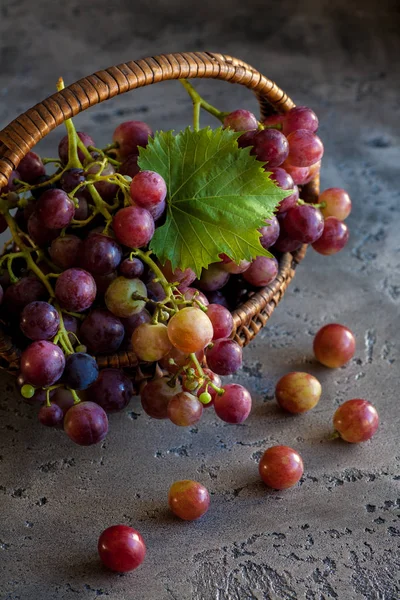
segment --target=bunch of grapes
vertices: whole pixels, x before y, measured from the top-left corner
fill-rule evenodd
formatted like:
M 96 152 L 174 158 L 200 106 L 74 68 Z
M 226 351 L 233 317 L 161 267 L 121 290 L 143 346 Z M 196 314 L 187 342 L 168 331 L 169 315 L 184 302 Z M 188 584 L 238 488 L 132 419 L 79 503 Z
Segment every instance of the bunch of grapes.
M 39 406 L 38 417 L 43 425 L 62 428 L 75 443 L 88 446 L 102 441 L 108 432 L 108 414 L 125 408 L 137 388 L 129 376 L 121 369 L 107 368 L 99 372 L 96 356 L 130 350 L 143 365 L 157 364 L 159 368 L 146 371 L 154 376 L 141 383 L 140 393 L 143 410 L 155 419 L 168 419 L 178 426 L 190 426 L 199 421 L 205 408 L 212 406 L 218 417 L 229 423 L 242 423 L 251 411 L 251 395 L 243 386 L 233 383 L 223 385 L 219 377 L 234 374 L 242 364 L 242 348 L 232 339 L 233 320 L 230 312 L 256 289 L 270 284 L 277 277 L 279 253 L 310 243 L 322 254 L 334 253 L 345 245 L 349 233 L 342 221 L 350 213 L 350 200 L 344 191 L 334 188 L 323 193 L 316 207 L 300 200 L 301 186 L 311 180 L 319 170 L 324 147 L 315 133 L 319 122 L 311 109 L 297 106 L 284 116 L 273 116 L 260 123 L 253 114 L 241 109 L 223 116 L 223 126 L 242 133 L 238 140 L 239 147 L 249 146 L 279 188 L 293 192 L 279 204 L 276 215 L 259 230 L 261 246 L 277 254 L 236 262 L 224 253 L 197 277 L 190 268 L 173 270 L 171 263 L 160 264 L 148 248 L 157 226 L 164 224 L 168 189 L 159 173 L 138 168 L 139 148 L 145 148 L 153 134 L 146 122 L 126 121 L 114 130 L 113 143 L 101 150 L 85 132 L 76 132 L 72 120 L 66 121 L 67 135 L 59 142 L 57 159 L 41 159 L 34 151 L 27 154 L 0 193 L 0 233 L 9 228 L 12 236 L 0 259 L 0 312 L 23 348 L 18 379 L 22 397 Z

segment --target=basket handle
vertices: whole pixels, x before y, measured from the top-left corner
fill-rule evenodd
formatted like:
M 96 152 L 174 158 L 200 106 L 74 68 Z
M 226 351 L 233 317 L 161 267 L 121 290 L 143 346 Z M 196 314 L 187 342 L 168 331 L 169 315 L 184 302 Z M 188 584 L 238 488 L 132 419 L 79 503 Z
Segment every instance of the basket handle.
M 258 99 L 262 118 L 271 112 L 271 105 L 277 112 L 285 112 L 294 106 L 292 100 L 274 83 L 245 62 L 227 55 L 205 52 L 186 52 L 155 56 L 118 65 L 95 73 L 72 84 L 29 109 L 13 121 L 0 132 L 0 190 L 7 182 L 12 170 L 16 168 L 26 153 L 51 131 L 66 120 L 94 105 L 130 90 L 166 80 L 193 78 L 213 78 L 240 84 L 254 91 Z

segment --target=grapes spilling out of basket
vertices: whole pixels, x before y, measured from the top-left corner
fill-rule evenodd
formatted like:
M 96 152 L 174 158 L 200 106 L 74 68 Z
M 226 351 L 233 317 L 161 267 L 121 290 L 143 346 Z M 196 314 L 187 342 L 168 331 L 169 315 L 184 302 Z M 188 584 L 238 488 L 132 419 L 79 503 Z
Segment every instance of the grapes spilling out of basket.
M 0 231 L 12 234 L 0 259 L 0 286 L 1 318 L 22 350 L 18 383 L 23 397 L 39 406 L 39 421 L 46 426 L 61 427 L 74 442 L 87 446 L 102 441 L 108 432 L 108 414 L 125 408 L 138 387 L 144 412 L 157 419 L 168 419 L 180 427 L 198 423 L 204 410 L 212 406 L 219 418 L 229 423 L 242 423 L 251 411 L 251 395 L 242 385 L 221 382 L 221 376 L 233 375 L 242 365 L 242 347 L 232 338 L 234 322 L 230 311 L 259 289 L 272 283 L 278 274 L 280 253 L 296 250 L 306 243 L 325 256 L 340 251 L 348 240 L 348 229 L 344 221 L 352 209 L 349 195 L 339 187 L 325 190 L 314 205 L 301 198 L 305 185 L 318 175 L 324 146 L 316 133 L 319 121 L 311 109 L 297 106 L 284 115 L 272 115 L 260 123 L 247 109 L 224 114 L 201 99 L 188 82 L 182 81 L 195 105 L 193 128 L 174 136 L 173 132 L 153 132 L 145 122 L 127 121 L 116 127 L 111 144 L 101 150 L 87 133 L 77 132 L 71 120 L 66 121 L 67 135 L 59 142 L 57 158 L 41 158 L 34 152 L 27 153 L 0 194 Z M 99 372 L 97 358 L 123 352 L 139 360 L 141 381 L 132 381 L 127 373 L 111 364 Z M 223 126 L 215 130 L 198 128 L 199 105 L 218 117 Z

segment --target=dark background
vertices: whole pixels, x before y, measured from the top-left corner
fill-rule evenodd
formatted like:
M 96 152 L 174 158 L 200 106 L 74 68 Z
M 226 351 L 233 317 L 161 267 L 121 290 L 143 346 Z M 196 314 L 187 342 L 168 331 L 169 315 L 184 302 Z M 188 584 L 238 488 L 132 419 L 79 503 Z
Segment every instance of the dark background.
M 0 127 L 53 92 L 59 75 L 68 83 L 104 67 L 162 52 L 201 50 L 224 52 L 246 60 L 280 85 L 297 103 L 311 105 L 320 117 L 320 132 L 326 148 L 322 172 L 322 187 L 341 186 L 349 190 L 355 207 L 348 221 L 352 236 L 345 251 L 328 259 L 309 251 L 285 297 L 264 330 L 244 352 L 244 367 L 236 379 L 250 389 L 254 400 L 253 414 L 243 426 L 226 426 L 208 412 L 199 427 L 188 430 L 147 419 L 136 398 L 124 413 L 112 416 L 109 436 L 102 445 L 86 449 L 74 446 L 59 432 L 46 430 L 37 423 L 35 409 L 22 403 L 9 376 L 0 379 L 0 600 L 91 600 L 101 596 L 118 600 L 331 600 L 392 600 L 399 597 L 399 467 L 398 432 L 400 264 L 399 228 L 400 12 L 398 1 L 293 0 L 276 2 L 240 0 L 206 2 L 64 1 L 0 0 Z M 79 128 L 89 132 L 100 145 L 108 142 L 117 123 L 130 118 L 146 120 L 153 128 L 178 129 L 191 122 L 191 104 L 178 84 L 171 82 L 135 91 L 89 110 L 76 118 Z M 137 572 L 126 576 L 112 575 L 100 567 L 96 554 L 97 535 L 106 527 L 122 521 L 140 529 L 148 546 L 147 560 Z M 333 412 L 343 400 L 364 396 L 378 407 L 382 424 L 374 440 L 355 446 L 328 440 Z M 284 493 L 268 491 L 258 480 L 257 462 L 263 449 L 278 443 L 294 446 L 302 454 L 306 468 L 301 485 Z M 318 376 L 324 389 L 320 404 L 309 414 L 295 418 L 283 415 L 276 407 L 273 391 L 278 378 L 290 370 L 305 370 Z M 345 368 L 333 371 L 318 366 L 311 357 L 312 338 L 319 327 L 334 320 L 350 326 L 357 336 L 356 356 Z M 212 495 L 212 507 L 201 523 L 179 523 L 165 510 L 168 485 L 180 478 L 194 478 L 206 484 Z M 205 80 L 198 84 L 205 97 L 222 109 L 257 108 L 247 89 Z M 54 155 L 57 141 L 65 132 L 55 131 L 40 144 L 43 155 Z

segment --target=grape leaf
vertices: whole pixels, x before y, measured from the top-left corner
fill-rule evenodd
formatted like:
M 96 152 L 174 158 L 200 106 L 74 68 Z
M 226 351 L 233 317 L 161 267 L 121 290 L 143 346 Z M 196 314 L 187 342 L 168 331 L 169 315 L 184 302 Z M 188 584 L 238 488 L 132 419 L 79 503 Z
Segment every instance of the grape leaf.
M 145 148 L 141 148 L 138 163 L 141 169 L 155 171 L 165 179 L 167 186 L 167 214 L 165 223 L 157 229 L 149 247 L 162 263 L 169 259 L 173 269 L 190 267 L 199 278 L 202 269 L 207 267 L 210 263 L 219 261 L 219 254 L 224 253 L 237 262 L 243 259 L 249 260 L 259 255 L 271 255 L 260 245 L 258 228 L 264 225 L 264 218 L 272 218 L 274 209 L 280 201 L 291 193 L 276 186 L 254 156 L 250 155 L 250 148 L 240 149 L 237 144 L 238 133 L 221 127 L 216 129 L 205 128 L 196 132 L 188 128 L 176 135 L 171 131 L 156 133 Z

